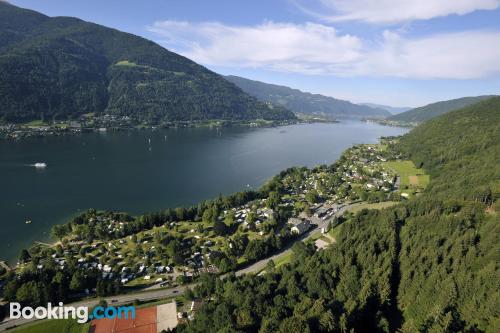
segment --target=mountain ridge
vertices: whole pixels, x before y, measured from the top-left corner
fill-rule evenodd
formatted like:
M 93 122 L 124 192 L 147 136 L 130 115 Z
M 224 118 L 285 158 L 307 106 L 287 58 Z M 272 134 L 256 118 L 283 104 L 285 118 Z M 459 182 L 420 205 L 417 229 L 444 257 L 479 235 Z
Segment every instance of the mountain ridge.
M 73 118 L 86 113 L 108 114 L 137 118 L 140 122 L 157 123 L 168 121 L 182 121 L 216 119 L 252 120 L 261 118 L 272 120 L 296 119 L 294 115 L 286 109 L 267 105 L 250 96 L 221 76 L 186 58 L 170 51 L 153 42 L 138 36 L 71 17 L 50 17 L 34 11 L 20 8 L 7 3 L 0 3 L 0 87 L 0 118 L 7 122 L 20 122 L 48 118 L 58 119 Z
M 369 107 L 381 109 L 388 111 L 393 115 L 408 111 L 412 109 L 412 107 L 395 107 L 381 104 L 371 103 L 358 103 L 361 105 L 369 106 Z
M 411 123 L 418 123 L 426 121 L 451 111 L 457 110 L 490 98 L 494 97 L 494 95 L 481 95 L 483 96 L 465 97 L 432 103 L 421 107 L 414 108 L 405 112 L 390 117 L 386 120 Z
M 261 101 L 283 106 L 292 111 L 297 113 L 312 114 L 322 114 L 338 118 L 384 118 L 393 115 L 386 110 L 378 108 L 373 108 L 368 106 L 355 104 L 348 101 L 342 100 L 327 96 L 305 92 L 300 90 L 281 85 L 271 84 L 231 75 L 224 78 L 240 87 L 245 92 L 257 98 Z

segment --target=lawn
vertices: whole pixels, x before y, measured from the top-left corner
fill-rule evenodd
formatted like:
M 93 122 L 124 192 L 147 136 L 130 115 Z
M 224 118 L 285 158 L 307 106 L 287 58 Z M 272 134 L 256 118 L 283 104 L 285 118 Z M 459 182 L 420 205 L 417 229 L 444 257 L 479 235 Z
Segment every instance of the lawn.
M 398 203 L 399 202 L 391 201 L 386 201 L 388 202 L 370 203 L 365 203 L 357 205 L 349 209 L 350 212 L 355 213 L 360 211 L 363 209 L 381 209 L 385 208 L 390 207 Z
M 403 187 L 412 185 L 418 187 L 424 188 L 428 185 L 430 180 L 429 175 L 427 175 L 424 169 L 417 169 L 412 161 L 398 161 L 384 162 L 383 166 L 388 169 L 391 169 L 398 174 L 401 178 L 401 186 Z
M 331 238 L 336 240 L 341 231 L 343 224 L 340 224 L 333 228 L 329 231 L 329 234 Z
M 126 60 L 121 60 L 123 61 L 119 61 L 114 65 L 119 66 L 135 67 L 138 66 L 135 62 L 133 62 Z
M 24 125 L 32 127 L 36 127 L 45 126 L 48 124 L 41 120 L 33 120 L 33 121 L 25 123 Z
M 293 254 L 293 252 L 289 252 L 279 257 L 273 262 L 275 263 L 275 267 L 279 267 L 290 262 L 292 258 Z
M 141 288 L 150 286 L 159 283 L 155 281 L 160 277 L 164 278 L 165 277 L 153 273 L 149 274 L 145 273 L 150 276 L 150 280 L 146 280 L 145 281 L 144 276 L 140 276 L 132 280 L 124 285 L 126 287 Z M 167 281 L 164 279 L 163 282 Z
M 90 323 L 80 324 L 74 320 L 68 319 L 63 319 L 59 320 L 45 320 L 22 326 L 18 328 L 12 330 L 9 332 L 22 333 L 45 333 L 49 332 L 60 333 L 87 333 L 90 327 Z
M 175 300 L 179 306 L 179 304 L 184 304 L 188 302 L 185 297 L 181 295 L 182 296 L 175 296 L 171 297 L 163 298 L 159 300 L 147 301 L 149 302 L 140 303 L 136 308 L 140 309 L 141 308 L 146 308 L 154 306 L 157 306 L 169 303 Z

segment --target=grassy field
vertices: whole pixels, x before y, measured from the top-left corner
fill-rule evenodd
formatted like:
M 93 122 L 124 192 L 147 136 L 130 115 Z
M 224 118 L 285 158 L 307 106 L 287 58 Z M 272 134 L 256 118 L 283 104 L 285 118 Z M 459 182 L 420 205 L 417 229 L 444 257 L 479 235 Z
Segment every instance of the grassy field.
M 422 188 L 425 188 L 429 183 L 430 178 L 423 169 L 417 169 L 412 161 L 392 161 L 390 162 L 384 162 L 383 165 L 386 168 L 391 169 L 398 174 L 401 178 L 401 187 L 410 186 L 410 185 Z
M 77 323 L 75 320 L 66 319 L 64 320 L 45 320 L 26 325 L 9 331 L 9 332 L 22 333 L 48 333 L 46 332 L 55 333 L 87 333 L 90 327 L 90 323 L 82 324 Z
M 179 307 L 190 302 L 185 297 L 181 295 L 182 296 L 177 296 L 165 298 L 160 300 L 150 301 L 151 302 L 140 303 L 136 308 L 140 309 L 141 308 L 145 308 L 162 305 L 164 304 L 171 303 L 174 299 L 177 303 Z
M 333 228 L 329 231 L 329 236 L 333 239 L 337 239 L 338 235 L 339 235 L 341 230 L 343 226 L 343 224 L 341 224 Z
M 292 258 L 293 252 L 290 252 L 278 258 L 275 262 L 275 267 L 279 267 L 285 264 L 290 262 Z
M 145 280 L 143 276 L 141 276 L 129 282 L 124 285 L 126 287 L 137 288 L 141 288 L 150 286 L 159 283 L 155 281 L 160 277 L 164 278 L 166 276 L 158 275 L 156 273 L 152 273 L 150 274 L 146 274 L 150 276 L 150 280 Z
M 24 125 L 32 127 L 36 127 L 45 126 L 48 124 L 41 120 L 33 120 L 33 121 L 25 123 Z
M 399 202 L 391 201 L 386 201 L 388 202 L 370 203 L 365 203 L 358 205 L 355 206 L 349 209 L 350 212 L 355 213 L 360 211 L 363 209 L 381 209 L 385 208 L 390 207 L 398 203 Z
M 119 61 L 114 65 L 119 66 L 135 67 L 138 66 L 135 62 L 133 62 L 126 60 L 121 60 L 123 61 Z

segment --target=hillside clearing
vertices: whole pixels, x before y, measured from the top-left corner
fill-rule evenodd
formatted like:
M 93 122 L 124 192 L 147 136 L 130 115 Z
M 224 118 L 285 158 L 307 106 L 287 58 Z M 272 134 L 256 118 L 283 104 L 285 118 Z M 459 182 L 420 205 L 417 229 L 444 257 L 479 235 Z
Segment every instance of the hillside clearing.
M 417 187 L 424 188 L 429 184 L 430 178 L 424 169 L 420 169 L 415 166 L 413 162 L 409 160 L 403 161 L 397 161 L 383 162 L 383 166 L 396 172 L 401 178 L 401 185 L 404 189 L 404 187 L 413 186 Z

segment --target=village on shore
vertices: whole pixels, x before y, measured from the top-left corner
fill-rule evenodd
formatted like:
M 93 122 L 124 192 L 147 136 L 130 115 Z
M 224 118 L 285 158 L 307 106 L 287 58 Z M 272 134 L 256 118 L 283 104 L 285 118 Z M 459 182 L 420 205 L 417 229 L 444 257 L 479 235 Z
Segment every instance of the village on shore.
M 37 120 L 24 123 L 0 123 L 0 139 L 19 140 L 28 138 L 58 136 L 71 134 L 92 133 L 90 132 L 102 133 L 127 130 L 140 129 L 173 128 L 202 127 L 228 127 L 232 126 L 255 127 L 271 127 L 281 125 L 288 125 L 296 123 L 300 121 L 308 123 L 313 122 L 334 122 L 333 120 L 315 119 L 272 121 L 260 119 L 248 121 L 240 120 L 218 120 L 178 121 L 155 123 L 149 123 L 139 122 L 131 117 L 127 116 L 118 116 L 110 114 L 105 114 L 99 115 L 92 113 L 84 114 L 73 120 Z
M 219 198 L 197 209 L 174 208 L 161 214 L 134 217 L 127 214 L 89 210 L 66 225 L 54 227 L 53 234 L 60 240 L 53 245 L 37 244 L 22 253 L 19 261 L 12 271 L 8 266 L 1 268 L 0 288 L 8 288 L 9 279 L 4 277 L 15 275 L 60 274 L 68 277 L 67 297 L 104 296 L 134 290 L 177 286 L 193 282 L 203 273 L 220 274 L 236 270 L 280 251 L 288 244 L 293 243 L 312 228 L 320 228 L 321 232 L 314 240 L 318 249 L 332 244 L 331 229 L 343 221 L 336 214 L 347 205 L 356 202 L 369 208 L 374 204 L 392 204 L 418 194 L 428 184 L 428 177 L 402 156 L 392 151 L 390 147 L 397 138 L 383 138 L 380 144 L 357 145 L 345 151 L 336 163 L 329 166 L 324 165 L 313 168 L 291 168 L 282 172 L 270 181 L 272 189 L 267 191 L 265 196 L 249 197 L 239 193 L 241 204 L 231 204 L 231 198 Z

